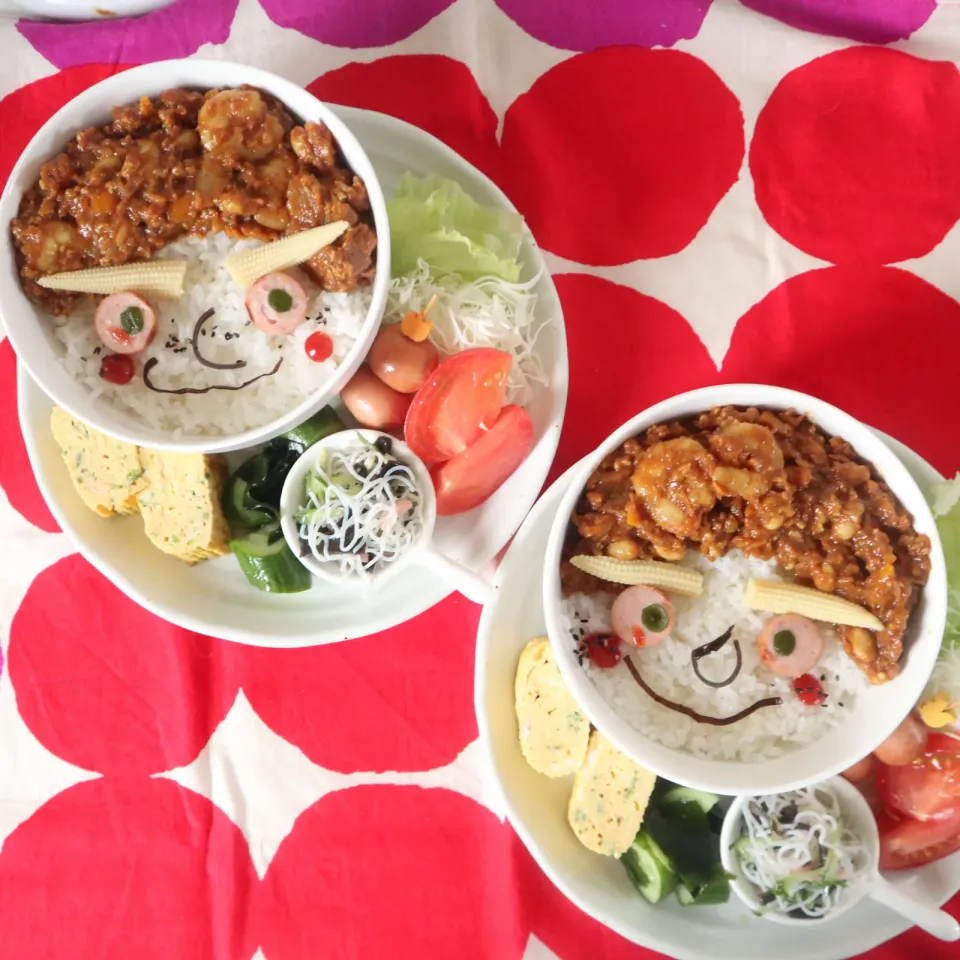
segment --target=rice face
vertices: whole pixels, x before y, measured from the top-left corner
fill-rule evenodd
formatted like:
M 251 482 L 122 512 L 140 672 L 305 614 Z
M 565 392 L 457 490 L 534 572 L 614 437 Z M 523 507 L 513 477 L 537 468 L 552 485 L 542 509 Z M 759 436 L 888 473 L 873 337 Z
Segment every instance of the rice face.
M 825 639 L 824 654 L 813 671 L 828 697 L 822 706 L 804 706 L 793 691 L 790 679 L 775 675 L 760 660 L 756 642 L 763 625 L 773 615 L 748 609 L 741 602 L 748 577 L 785 580 L 774 561 L 761 561 L 735 551 L 714 562 L 690 552 L 682 563 L 704 572 L 704 590 L 699 598 L 672 597 L 677 621 L 671 636 L 658 645 L 632 651 L 631 658 L 643 678 L 658 694 L 706 715 L 721 718 L 735 714 L 761 699 L 779 695 L 783 704 L 764 708 L 730 726 L 716 726 L 699 722 L 653 701 L 635 682 L 624 663 L 608 669 L 597 668 L 585 657 L 581 667 L 601 695 L 620 717 L 649 739 L 704 759 L 754 762 L 771 759 L 804 747 L 827 736 L 848 718 L 858 696 L 870 683 L 845 652 L 833 626 L 819 623 Z M 563 619 L 573 645 L 585 634 L 611 630 L 610 612 L 615 596 L 607 594 L 576 594 L 564 599 Z M 718 689 L 703 683 L 692 669 L 691 651 L 733 627 L 732 638 L 720 651 L 699 660 L 700 671 L 717 682 L 731 675 L 737 661 L 732 639 L 739 640 L 744 665 L 732 684 Z
M 271 337 L 251 324 L 244 302 L 245 292 L 232 278 L 224 265 L 228 254 L 260 245 L 258 241 L 236 241 L 220 233 L 200 238 L 186 238 L 163 249 L 154 258 L 188 260 L 183 297 L 178 300 L 151 300 L 158 317 L 158 333 L 149 347 L 136 357 L 138 370 L 130 384 L 114 385 L 98 376 L 102 357 L 110 352 L 98 338 L 93 322 L 95 303 L 85 302 L 67 318 L 54 319 L 56 338 L 65 350 L 60 362 L 74 379 L 89 388 L 91 394 L 139 417 L 146 425 L 170 432 L 171 437 L 232 435 L 254 429 L 282 416 L 327 384 L 358 339 L 372 299 L 369 288 L 347 294 L 323 292 L 302 274 L 298 275 L 311 301 L 307 319 L 289 336 Z M 165 389 L 202 388 L 211 385 L 236 386 L 272 369 L 282 359 L 279 371 L 239 390 L 215 390 L 202 394 L 179 395 L 154 392 L 145 386 L 140 371 L 147 360 L 158 359 L 150 374 L 152 383 Z M 207 360 L 224 363 L 246 360 L 246 366 L 236 370 L 213 370 L 199 363 L 190 344 L 198 318 L 211 307 L 216 311 L 199 336 L 199 350 Z M 321 329 L 333 339 L 333 355 L 319 364 L 308 357 L 303 346 L 307 337 Z

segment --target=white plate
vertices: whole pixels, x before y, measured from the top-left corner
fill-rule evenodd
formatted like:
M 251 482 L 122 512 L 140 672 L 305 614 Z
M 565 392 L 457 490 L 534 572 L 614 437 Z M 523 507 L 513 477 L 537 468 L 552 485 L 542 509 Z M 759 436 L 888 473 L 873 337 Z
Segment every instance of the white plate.
M 420 614 L 449 594 L 446 585 L 424 569 L 412 568 L 367 594 L 363 589 L 316 582 L 310 591 L 289 596 L 269 595 L 250 587 L 231 556 L 190 567 L 161 553 L 145 538 L 139 516 L 101 520 L 83 505 L 70 482 L 49 428 L 51 402 L 19 367 L 19 416 L 30 459 L 42 492 L 56 520 L 90 562 L 137 603 L 173 623 L 212 636 L 261 646 L 296 647 L 336 642 L 386 629 Z M 434 543 L 438 550 L 480 572 L 506 544 L 535 501 L 552 462 L 559 439 L 568 386 L 567 352 L 560 302 L 539 251 L 531 242 L 522 253 L 528 270 L 544 272 L 538 285 L 540 321 L 551 320 L 537 339 L 537 350 L 550 384 L 536 391 L 527 408 L 535 427 L 535 447 L 519 469 L 488 502 L 470 513 L 437 520 Z M 334 107 L 366 149 L 388 197 L 405 170 L 421 175 L 433 172 L 456 180 L 479 202 L 514 210 L 504 194 L 485 176 L 432 136 L 404 122 L 374 112 Z
M 174 435 L 173 431 L 147 422 L 143 416 L 96 393 L 58 361 L 64 351 L 45 312 L 21 291 L 0 299 L 0 317 L 18 359 L 45 393 L 74 417 L 115 438 L 147 447 L 178 452 L 215 452 L 242 451 L 289 430 L 310 417 L 337 395 L 357 371 L 377 334 L 390 287 L 390 271 L 382 267 L 390 261 L 390 236 L 385 196 L 372 162 L 352 131 L 333 111 L 303 88 L 275 74 L 227 61 L 189 58 L 148 63 L 106 78 L 78 95 L 46 121 L 21 154 L 0 196 L 0 222 L 13 221 L 24 193 L 34 183 L 44 162 L 78 129 L 102 122 L 114 105 L 130 99 L 132 89 L 146 96 L 157 96 L 166 90 L 185 88 L 197 90 L 223 89 L 249 84 L 274 96 L 293 116 L 326 124 L 336 140 L 347 165 L 364 181 L 377 238 L 378 267 L 369 288 L 370 298 L 364 317 L 346 354 L 320 383 L 257 427 L 205 436 L 197 434 Z M 18 285 L 15 243 L 11 240 L 0 245 L 0 284 Z
M 106 20 L 140 16 L 159 8 L 170 4 L 174 0 L 112 0 L 105 6 L 105 0 L 32 0 L 0 0 L 0 15 L 27 17 L 40 20 Z M 109 10 L 109 15 L 104 13 L 105 8 Z
M 507 815 L 522 841 L 553 883 L 583 911 L 631 941 L 682 960 L 809 960 L 845 960 L 883 943 L 907 929 L 907 922 L 881 907 L 866 901 L 833 922 L 784 936 L 782 928 L 754 916 L 734 898 L 722 907 L 683 908 L 673 900 L 653 907 L 636 892 L 618 861 L 591 853 L 577 841 L 565 818 L 573 778 L 550 779 L 530 769 L 519 750 L 514 700 L 514 680 L 519 653 L 531 638 L 546 635 L 542 604 L 531 600 L 542 596 L 542 559 L 558 504 L 577 469 L 575 465 L 540 499 L 522 526 L 497 571 L 494 601 L 484 608 L 478 630 L 475 703 L 480 732 L 506 803 Z M 960 891 L 960 853 L 920 869 L 886 875 L 896 884 L 940 906 Z M 884 437 L 925 492 L 941 478 L 931 466 L 897 441 Z

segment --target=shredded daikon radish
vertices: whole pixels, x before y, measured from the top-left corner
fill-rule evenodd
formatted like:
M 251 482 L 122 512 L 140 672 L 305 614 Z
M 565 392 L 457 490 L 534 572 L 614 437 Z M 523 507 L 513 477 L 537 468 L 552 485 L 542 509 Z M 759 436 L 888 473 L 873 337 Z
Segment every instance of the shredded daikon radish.
M 411 469 L 396 459 L 385 445 L 372 446 L 359 437 L 354 449 L 328 451 L 308 475 L 305 485 L 306 501 L 297 512 L 300 538 L 309 552 L 318 562 L 335 564 L 341 574 L 364 577 L 395 561 L 416 544 L 423 531 L 422 498 Z
M 949 703 L 960 704 L 960 647 L 944 648 L 941 652 L 923 696 L 924 700 L 939 693 L 945 694 Z
M 734 845 L 745 878 L 756 887 L 763 909 L 801 918 L 817 918 L 825 916 L 839 904 L 849 884 L 868 867 L 867 854 L 860 839 L 845 826 L 840 803 L 836 795 L 826 787 L 818 786 L 777 795 L 753 798 L 743 806 L 742 834 Z
M 538 297 L 533 290 L 540 276 L 518 283 L 512 283 L 497 277 L 486 277 L 467 282 L 455 275 L 433 276 L 423 260 L 412 275 L 393 278 L 384 323 L 400 322 L 407 312 L 424 310 L 435 295 L 436 300 L 426 317 L 434 324 L 429 338 L 445 357 L 473 347 L 492 347 L 513 354 L 515 362 L 507 382 L 507 402 L 523 405 L 529 401 L 535 385 L 547 386 L 548 378 L 534 349 L 541 326 L 536 324 L 535 315 Z

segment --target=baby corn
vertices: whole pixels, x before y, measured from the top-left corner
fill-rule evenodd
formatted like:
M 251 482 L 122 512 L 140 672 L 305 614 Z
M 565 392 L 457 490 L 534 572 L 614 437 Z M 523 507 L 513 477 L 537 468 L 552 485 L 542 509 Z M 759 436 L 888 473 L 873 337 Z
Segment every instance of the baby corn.
M 258 278 L 274 272 L 285 270 L 304 262 L 337 239 L 345 232 L 349 225 L 346 221 L 337 221 L 332 223 L 297 233 L 261 246 L 229 256 L 226 260 L 226 266 L 236 282 L 245 288 L 251 286 Z
M 686 596 L 696 597 L 702 593 L 703 575 L 697 571 L 668 562 L 641 560 L 620 560 L 605 556 L 579 555 L 571 558 L 571 564 L 578 569 L 604 580 L 625 585 L 645 584 Z
M 809 587 L 776 581 L 767 581 L 749 578 L 744 594 L 744 604 L 750 608 L 776 614 L 798 614 L 815 620 L 878 631 L 884 630 L 885 626 L 877 617 L 862 607 L 844 599 Z
M 114 267 L 93 268 L 55 274 L 40 278 L 37 284 L 47 289 L 108 295 L 122 291 L 131 291 L 161 298 L 175 299 L 182 296 L 187 263 L 180 260 L 157 260 L 149 262 L 132 263 Z

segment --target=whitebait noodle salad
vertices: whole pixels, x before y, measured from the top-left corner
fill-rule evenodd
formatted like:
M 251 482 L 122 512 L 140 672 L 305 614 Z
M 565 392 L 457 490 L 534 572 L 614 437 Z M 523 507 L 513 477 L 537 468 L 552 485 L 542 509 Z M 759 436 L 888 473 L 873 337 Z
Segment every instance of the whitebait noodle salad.
M 317 561 L 334 565 L 341 574 L 366 576 L 397 560 L 416 544 L 424 529 L 421 494 L 411 468 L 392 455 L 390 439 L 382 436 L 372 445 L 358 435 L 356 447 L 338 451 L 326 450 L 308 474 L 305 483 L 305 500 L 296 513 L 303 556 L 312 555 Z
M 815 919 L 825 917 L 841 903 L 848 888 L 867 868 L 867 853 L 860 839 L 845 825 L 841 804 L 835 793 L 823 785 L 778 795 L 754 798 L 744 805 L 741 837 L 733 845 L 744 876 L 754 886 L 764 912 L 773 911 L 800 919 Z

